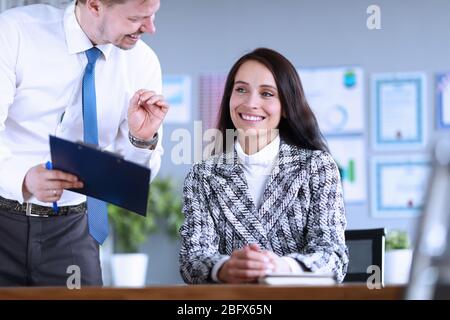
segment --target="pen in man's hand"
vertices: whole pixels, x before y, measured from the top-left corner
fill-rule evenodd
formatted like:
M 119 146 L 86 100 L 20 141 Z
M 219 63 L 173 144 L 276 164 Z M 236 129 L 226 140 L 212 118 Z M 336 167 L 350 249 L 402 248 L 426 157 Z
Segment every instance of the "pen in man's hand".
M 52 163 L 49 161 L 47 161 L 46 166 L 45 164 L 46 169 L 51 170 L 52 170 Z M 56 214 L 58 211 L 58 207 L 57 202 L 53 202 L 53 209 Z

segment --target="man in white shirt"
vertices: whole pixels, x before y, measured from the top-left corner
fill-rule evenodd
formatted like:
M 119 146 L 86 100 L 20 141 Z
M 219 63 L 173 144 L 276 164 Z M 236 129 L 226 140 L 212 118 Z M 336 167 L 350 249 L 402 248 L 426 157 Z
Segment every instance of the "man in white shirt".
M 75 176 L 56 170 L 47 170 L 44 165 L 49 159 L 49 134 L 73 141 L 83 141 L 85 105 L 93 101 L 85 102 L 93 91 L 99 148 L 121 153 L 126 159 L 150 167 L 153 179 L 159 169 L 163 150 L 161 145 L 162 121 L 169 107 L 162 96 L 161 68 L 156 54 L 139 39 L 142 34 L 155 32 L 154 19 L 160 5 L 160 0 L 77 0 L 64 11 L 45 5 L 26 6 L 6 11 L 0 15 L 0 120 L 0 239 L 0 286 L 43 285 L 66 285 L 68 267 L 73 264 L 80 268 L 82 285 L 102 285 L 99 257 L 99 240 L 93 236 L 88 219 L 93 214 L 86 214 L 86 197 L 64 189 L 83 187 L 82 182 Z M 84 86 L 88 71 L 88 52 L 98 51 L 89 88 Z M 57 200 L 59 212 L 53 215 L 52 204 Z

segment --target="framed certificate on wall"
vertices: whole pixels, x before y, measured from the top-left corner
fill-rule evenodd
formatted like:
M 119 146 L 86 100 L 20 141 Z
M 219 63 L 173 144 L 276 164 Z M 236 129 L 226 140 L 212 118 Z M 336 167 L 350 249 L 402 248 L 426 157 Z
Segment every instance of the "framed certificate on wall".
M 450 72 L 446 73 L 438 74 L 436 78 L 436 104 L 437 128 L 443 129 L 450 129 Z
M 426 144 L 426 140 L 427 136 L 425 104 L 426 98 L 426 75 L 423 73 L 401 73 L 397 74 L 378 74 L 373 76 L 372 81 L 372 135 L 373 149 L 378 150 L 389 151 L 422 149 Z
M 404 155 L 400 156 L 377 156 L 372 159 L 371 170 L 371 206 L 372 216 L 379 218 L 413 217 L 417 217 L 422 209 L 424 199 L 427 185 L 431 171 L 431 162 L 428 156 L 421 155 Z

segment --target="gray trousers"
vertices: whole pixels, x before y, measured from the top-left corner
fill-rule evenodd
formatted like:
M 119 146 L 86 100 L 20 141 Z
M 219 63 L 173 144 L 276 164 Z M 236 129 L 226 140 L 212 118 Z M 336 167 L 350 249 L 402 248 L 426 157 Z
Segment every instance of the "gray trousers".
M 66 286 L 68 282 L 73 283 L 73 277 L 69 279 L 74 274 L 74 270 L 78 267 L 80 272 L 81 286 L 86 285 L 102 286 L 102 280 L 99 255 L 99 245 L 89 234 L 86 214 L 80 213 L 51 217 L 29 217 L 0 209 L 0 286 Z

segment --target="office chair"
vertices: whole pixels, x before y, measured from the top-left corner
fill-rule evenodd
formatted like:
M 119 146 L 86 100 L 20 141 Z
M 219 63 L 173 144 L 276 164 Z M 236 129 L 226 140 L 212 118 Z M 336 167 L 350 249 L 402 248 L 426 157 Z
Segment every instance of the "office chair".
M 346 277 L 344 278 L 344 282 L 365 282 L 373 273 L 367 273 L 367 268 L 372 265 L 375 265 L 379 267 L 381 272 L 381 284 L 384 284 L 384 260 L 385 228 L 379 228 L 377 229 L 345 230 L 345 234 L 346 244 L 349 251 L 349 262 Z

